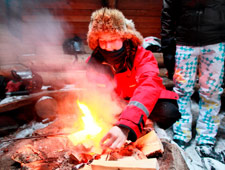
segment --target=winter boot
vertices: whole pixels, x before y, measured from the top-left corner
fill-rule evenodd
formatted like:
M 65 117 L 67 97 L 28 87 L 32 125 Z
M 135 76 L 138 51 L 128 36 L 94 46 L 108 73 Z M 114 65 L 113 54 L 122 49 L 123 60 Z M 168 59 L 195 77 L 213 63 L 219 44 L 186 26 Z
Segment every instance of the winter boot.
M 221 162 L 225 164 L 225 150 L 224 150 L 219 153 L 222 157 L 223 158 L 223 162 Z
M 184 149 L 190 145 L 190 142 L 187 143 L 187 142 L 177 139 L 173 139 L 174 142 L 178 144 L 177 145 L 181 148 Z
M 212 144 L 203 144 L 199 145 L 196 145 L 195 149 L 196 151 L 199 155 L 199 156 L 203 158 L 204 157 L 209 157 L 219 161 L 223 163 L 224 163 L 223 157 L 222 154 L 217 153 L 214 149 L 214 145 Z

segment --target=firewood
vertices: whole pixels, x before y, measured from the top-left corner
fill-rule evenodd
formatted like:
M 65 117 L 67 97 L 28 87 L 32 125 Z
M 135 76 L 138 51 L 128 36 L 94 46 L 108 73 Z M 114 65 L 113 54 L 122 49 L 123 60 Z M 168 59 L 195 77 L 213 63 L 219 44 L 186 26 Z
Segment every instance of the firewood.
M 141 151 L 139 149 L 135 148 L 134 148 L 132 157 L 133 157 L 137 160 L 147 159 L 146 155 Z
M 89 160 L 93 159 L 92 155 L 84 153 L 79 153 L 75 152 L 73 153 L 72 153 L 69 155 L 70 161 L 71 162 L 75 164 L 83 163 L 87 163 Z
M 159 168 L 159 166 L 156 158 L 152 158 L 150 159 L 138 160 L 132 161 L 134 160 L 122 160 L 120 159 L 116 161 L 110 161 L 94 160 L 92 164 L 91 163 L 92 170 L 158 170 Z
M 135 143 L 135 146 L 139 149 L 148 157 L 158 156 L 162 154 L 164 151 L 163 145 L 162 144 L 159 138 L 153 129 L 152 131 L 138 139 Z

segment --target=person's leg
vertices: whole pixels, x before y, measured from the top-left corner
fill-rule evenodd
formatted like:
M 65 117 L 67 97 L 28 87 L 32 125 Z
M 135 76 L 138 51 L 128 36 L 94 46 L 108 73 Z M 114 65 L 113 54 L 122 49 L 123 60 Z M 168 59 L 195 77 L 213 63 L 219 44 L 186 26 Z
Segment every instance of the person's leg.
M 199 76 L 199 82 L 200 86 L 199 93 L 200 98 L 199 105 L 199 116 L 197 122 L 196 129 L 197 133 L 196 138 L 196 142 L 198 145 L 205 144 L 210 144 L 214 145 L 216 141 L 215 137 L 217 133 L 220 121 L 219 122 L 218 114 L 220 110 L 221 103 L 221 99 L 220 97 L 223 91 L 221 87 L 223 81 L 224 69 L 224 59 L 225 55 L 224 50 L 224 46 L 223 42 L 218 44 L 202 47 L 202 54 L 200 59 Z
M 216 140 L 215 136 L 216 136 L 220 122 L 218 116 L 220 109 L 221 104 L 220 95 L 222 94 L 223 90 L 221 86 L 223 80 L 224 70 L 224 59 L 225 55 L 224 48 L 224 43 L 220 43 L 218 44 L 202 47 L 202 55 L 200 61 L 200 71 L 199 82 L 200 86 L 199 93 L 200 98 L 199 105 L 199 116 L 197 122 L 196 129 L 197 133 L 196 138 L 196 150 L 198 154 L 202 157 L 210 157 L 215 159 L 224 163 L 224 159 L 222 154 L 215 152 L 214 147 Z
M 174 77 L 173 77 L 175 85 L 174 90 L 179 96 L 179 99 L 177 100 L 179 111 L 181 114 L 181 119 L 178 120 L 173 126 L 174 135 L 173 137 L 175 141 L 183 142 L 182 146 L 190 141 L 192 137 L 192 133 L 191 129 L 192 125 L 191 101 L 191 97 L 194 91 L 194 87 L 196 79 L 196 75 L 198 62 L 199 49 L 198 47 L 184 46 L 177 45 L 176 54 L 175 59 L 176 57 L 176 67 Z
M 166 129 L 170 127 L 179 119 L 180 119 L 181 115 L 178 110 L 178 106 L 177 105 L 176 100 L 166 99 L 159 99 L 154 108 L 152 112 L 149 117 L 149 119 L 150 119 L 158 124 L 159 127 L 163 129 Z

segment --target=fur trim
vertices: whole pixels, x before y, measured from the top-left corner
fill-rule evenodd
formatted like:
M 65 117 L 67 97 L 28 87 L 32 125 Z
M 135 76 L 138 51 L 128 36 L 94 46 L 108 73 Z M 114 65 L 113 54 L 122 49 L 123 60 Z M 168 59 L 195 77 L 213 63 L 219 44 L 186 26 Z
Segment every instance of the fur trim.
M 136 32 L 135 26 L 132 20 L 130 20 L 126 19 L 122 12 L 116 9 L 115 9 L 102 8 L 92 13 L 91 20 L 89 26 L 89 30 L 87 36 L 87 41 L 89 46 L 93 51 L 98 45 L 99 33 L 106 32 L 107 32 L 120 35 L 122 39 L 130 39 L 136 45 L 141 45 L 143 41 L 143 38 L 141 34 L 137 31 Z

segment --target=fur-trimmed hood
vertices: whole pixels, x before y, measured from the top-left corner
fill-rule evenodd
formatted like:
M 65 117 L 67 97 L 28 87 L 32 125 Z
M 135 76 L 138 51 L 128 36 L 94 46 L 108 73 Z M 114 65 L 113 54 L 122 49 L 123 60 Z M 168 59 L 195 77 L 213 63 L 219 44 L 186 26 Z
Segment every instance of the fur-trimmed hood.
M 143 38 L 141 34 L 137 31 L 136 32 L 135 26 L 132 20 L 130 20 L 126 19 L 122 12 L 116 9 L 102 8 L 92 13 L 91 20 L 89 26 L 89 30 L 87 36 L 87 41 L 89 46 L 93 51 L 98 45 L 99 33 L 105 32 L 110 33 L 114 33 L 118 34 L 124 39 L 130 39 L 136 45 L 141 45 L 143 41 Z

